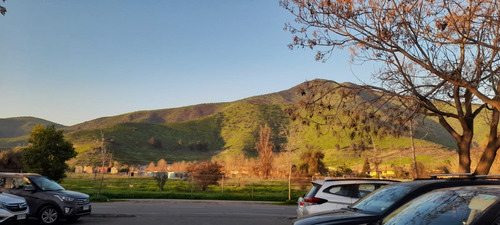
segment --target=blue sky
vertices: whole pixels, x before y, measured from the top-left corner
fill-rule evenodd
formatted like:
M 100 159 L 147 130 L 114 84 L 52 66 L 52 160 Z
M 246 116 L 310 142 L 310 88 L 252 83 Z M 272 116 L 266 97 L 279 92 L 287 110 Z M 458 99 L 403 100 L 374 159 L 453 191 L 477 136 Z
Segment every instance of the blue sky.
M 196 104 L 233 101 L 248 97 L 285 90 L 305 81 L 320 78 L 343 82 L 347 81 L 360 83 L 354 75 L 368 82 L 373 67 L 349 64 L 348 52 L 339 51 L 325 63 L 314 61 L 315 51 L 308 49 L 289 50 L 287 46 L 292 41 L 292 35 L 282 30 L 285 23 L 293 20 L 292 15 L 280 6 L 278 0 L 202 0 L 182 1 L 160 0 L 9 0 L 0 3 L 8 9 L 7 14 L 0 17 L 0 118 L 32 116 L 67 125 L 72 125 L 101 117 L 110 116 L 137 111 L 180 107 Z

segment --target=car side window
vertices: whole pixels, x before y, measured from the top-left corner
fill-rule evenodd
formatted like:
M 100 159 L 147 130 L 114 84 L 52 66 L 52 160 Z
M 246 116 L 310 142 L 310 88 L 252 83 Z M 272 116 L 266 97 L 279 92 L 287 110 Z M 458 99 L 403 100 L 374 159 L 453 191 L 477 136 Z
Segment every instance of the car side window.
M 362 198 L 384 185 L 378 184 L 359 184 L 358 190 L 356 195 L 358 198 Z
M 4 183 L 2 187 L 4 189 L 12 189 L 13 185 L 13 178 L 9 178 L 10 177 L 6 178 L 2 178 L 2 182 Z
M 22 178 L 13 178 L 12 180 L 12 184 L 11 188 L 14 189 L 23 189 L 28 186 L 32 186 L 31 185 L 26 179 Z
M 322 192 L 346 197 L 353 197 L 353 193 L 352 188 L 353 190 L 353 185 L 335 185 L 337 186 L 333 186 L 329 187 Z
M 0 190 L 5 190 L 7 187 L 7 179 L 5 178 L 0 178 Z

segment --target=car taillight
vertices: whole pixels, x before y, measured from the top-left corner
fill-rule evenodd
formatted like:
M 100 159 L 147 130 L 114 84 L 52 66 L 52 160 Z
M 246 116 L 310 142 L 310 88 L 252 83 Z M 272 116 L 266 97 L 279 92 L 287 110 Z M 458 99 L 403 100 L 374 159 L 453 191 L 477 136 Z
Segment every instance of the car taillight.
M 308 203 L 309 204 L 321 204 L 326 202 L 327 200 L 319 198 L 314 197 L 312 198 L 304 198 L 304 202 Z

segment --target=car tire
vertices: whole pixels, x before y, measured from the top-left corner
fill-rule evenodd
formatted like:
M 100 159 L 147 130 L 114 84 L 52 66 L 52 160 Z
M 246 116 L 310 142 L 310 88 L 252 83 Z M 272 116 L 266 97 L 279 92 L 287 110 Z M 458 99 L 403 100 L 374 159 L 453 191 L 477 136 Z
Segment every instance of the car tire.
M 57 224 L 60 218 L 61 213 L 54 207 L 52 206 L 44 206 L 40 211 L 38 216 L 38 220 L 40 224 Z

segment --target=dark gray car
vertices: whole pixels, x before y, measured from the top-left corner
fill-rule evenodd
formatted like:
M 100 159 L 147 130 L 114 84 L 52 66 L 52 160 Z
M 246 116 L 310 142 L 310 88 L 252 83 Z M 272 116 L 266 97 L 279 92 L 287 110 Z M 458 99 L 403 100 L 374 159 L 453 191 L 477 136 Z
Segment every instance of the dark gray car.
M 37 218 L 40 223 L 45 224 L 55 224 L 62 218 L 73 221 L 78 219 L 81 216 L 90 215 L 91 211 L 91 206 L 89 196 L 83 193 L 65 190 L 65 189 L 55 182 L 38 174 L 28 173 L 0 173 L 0 179 L 4 185 L 0 187 L 2 191 L 23 197 L 25 198 L 29 206 L 30 210 L 29 216 Z
M 500 185 L 500 180 L 495 180 L 479 179 L 471 175 L 471 177 L 467 178 L 433 179 L 417 180 L 410 182 L 403 182 L 389 185 L 373 192 L 357 202 L 352 207 L 321 213 L 313 214 L 294 221 L 294 225 L 366 225 L 364 224 L 373 225 L 379 224 L 384 218 L 402 205 L 417 197 L 434 190 L 442 188 L 466 186 L 491 185 Z

